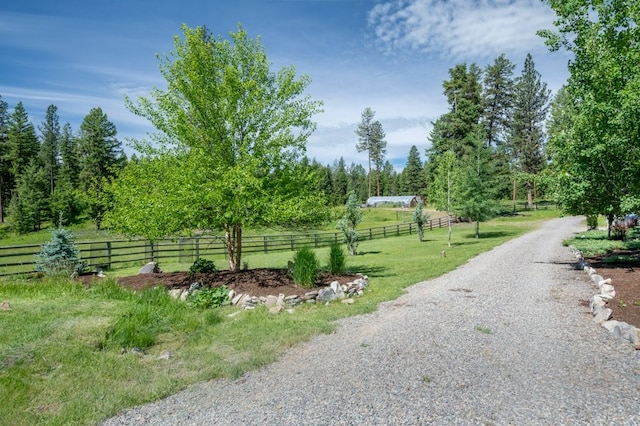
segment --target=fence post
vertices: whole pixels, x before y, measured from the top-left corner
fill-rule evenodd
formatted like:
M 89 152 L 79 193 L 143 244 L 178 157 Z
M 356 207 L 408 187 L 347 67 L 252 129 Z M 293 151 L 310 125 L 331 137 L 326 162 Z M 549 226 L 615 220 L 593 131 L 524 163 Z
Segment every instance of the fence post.
M 291 251 L 294 251 L 295 242 L 294 237 L 293 235 L 290 235 L 290 245 Z
M 106 244 L 107 252 L 107 262 L 106 269 L 110 269 L 111 268 L 112 252 L 112 248 L 111 243 L 109 240 Z
M 315 248 L 318 248 L 319 244 L 318 240 L 319 238 L 318 234 L 316 234 L 318 233 L 314 234 L 314 244 Z
M 198 236 L 195 240 L 195 260 L 198 260 L 199 258 L 199 240 Z
M 386 238 L 386 226 L 383 226 L 383 237 Z
M 150 248 L 150 261 L 153 262 L 154 260 L 154 243 L 151 239 L 149 242 Z
M 268 249 L 267 236 L 263 236 L 263 250 L 265 254 L 268 253 Z

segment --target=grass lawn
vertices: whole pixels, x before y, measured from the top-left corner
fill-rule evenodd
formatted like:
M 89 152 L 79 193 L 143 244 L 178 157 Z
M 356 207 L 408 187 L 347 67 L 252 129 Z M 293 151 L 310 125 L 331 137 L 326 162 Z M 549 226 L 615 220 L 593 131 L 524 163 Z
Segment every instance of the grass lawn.
M 373 311 L 380 302 L 397 298 L 407 286 L 438 276 L 457 267 L 477 255 L 538 226 L 542 220 L 557 216 L 557 211 L 547 210 L 511 218 L 501 218 L 480 225 L 481 238 L 474 239 L 474 224 L 455 225 L 452 248 L 447 246 L 447 229 L 425 232 L 425 241 L 420 242 L 416 235 L 389 238 L 362 242 L 359 247 L 360 255 L 347 258 L 347 269 L 370 276 L 370 288 L 353 304 L 308 305 L 297 307 L 294 314 L 272 315 L 262 308 L 229 317 L 238 310 L 231 307 L 200 310 L 170 299 L 164 291 L 150 290 L 141 294 L 135 294 L 118 287 L 112 279 L 90 289 L 62 280 L 51 279 L 39 281 L 11 280 L 0 281 L 0 302 L 7 301 L 11 309 L 0 311 L 0 423 L 15 425 L 52 424 L 94 424 L 126 408 L 172 394 L 195 382 L 225 377 L 239 377 L 245 372 L 275 361 L 283 351 L 320 333 L 329 333 L 335 329 L 337 319 Z M 246 256 L 250 267 L 284 267 L 293 256 L 291 252 Z M 127 333 L 137 333 L 149 346 L 145 357 L 123 351 L 120 342 Z M 159 360 L 157 355 L 166 350 L 172 351 L 173 357 L 168 360 Z M 328 249 L 318 249 L 318 259 L 326 260 Z M 185 269 L 189 266 L 174 265 L 176 269 Z M 441 257 L 441 250 L 447 250 L 447 257 Z

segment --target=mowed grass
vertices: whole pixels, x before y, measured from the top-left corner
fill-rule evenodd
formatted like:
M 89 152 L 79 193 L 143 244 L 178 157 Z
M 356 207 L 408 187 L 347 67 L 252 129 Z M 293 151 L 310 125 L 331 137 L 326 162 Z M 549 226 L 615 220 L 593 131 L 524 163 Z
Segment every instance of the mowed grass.
M 380 302 L 396 298 L 410 285 L 438 276 L 459 266 L 478 254 L 530 230 L 558 212 L 540 212 L 515 218 L 501 219 L 481 224 L 481 238 L 474 239 L 472 223 L 454 226 L 452 247 L 447 247 L 447 229 L 426 232 L 423 243 L 415 235 L 367 241 L 360 243 L 359 255 L 347 257 L 347 269 L 370 276 L 370 286 L 363 297 L 357 298 L 354 304 L 307 305 L 295 308 L 295 314 L 270 315 L 263 307 L 252 311 L 240 311 L 232 306 L 202 311 L 157 293 L 135 294 L 118 287 L 112 279 L 88 289 L 64 280 L 23 281 L 17 280 L 0 282 L 0 302 L 7 301 L 11 310 L 0 310 L 0 424 L 23 425 L 46 424 L 94 424 L 126 408 L 158 399 L 178 391 L 195 382 L 226 377 L 237 378 L 248 371 L 273 362 L 287 349 L 320 334 L 335 331 L 336 319 L 372 312 Z M 155 342 L 143 355 L 123 351 L 114 335 L 114 325 L 125 324 L 132 318 L 140 318 L 139 329 Z M 251 267 L 284 267 L 293 257 L 292 251 L 249 256 L 245 259 Z M 315 251 L 321 263 L 327 264 L 328 248 Z M 165 361 L 158 358 L 163 351 L 171 351 L 173 357 Z M 446 250 L 446 257 L 441 257 L 442 250 Z

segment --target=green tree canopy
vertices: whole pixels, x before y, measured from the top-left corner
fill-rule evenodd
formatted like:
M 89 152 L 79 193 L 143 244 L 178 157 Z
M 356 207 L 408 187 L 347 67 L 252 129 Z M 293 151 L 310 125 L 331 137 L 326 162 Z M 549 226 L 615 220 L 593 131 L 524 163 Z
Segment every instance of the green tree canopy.
M 553 114 L 556 125 L 560 119 L 571 121 L 571 126 L 554 126 L 550 135 L 557 186 L 564 211 L 573 214 L 605 214 L 611 217 L 640 210 L 640 181 L 635 177 L 640 176 L 640 37 L 640 4 L 635 0 L 604 1 L 580 0 L 569 2 L 557 0 L 544 0 L 558 14 L 555 23 L 557 31 L 545 30 L 539 32 L 553 50 L 564 48 L 575 55 L 569 65 L 570 76 L 566 89 L 566 97 Z
M 303 94 L 311 79 L 305 75 L 297 79 L 294 67 L 285 67 L 273 74 L 259 38 L 250 39 L 240 25 L 228 40 L 213 36 L 203 27 L 190 28 L 183 26 L 184 38 L 174 37 L 175 52 L 159 57 L 160 70 L 167 83 L 167 90 L 154 89 L 148 97 L 142 97 L 136 102 L 126 99 L 127 106 L 134 113 L 149 120 L 158 131 L 151 141 L 138 141 L 135 148 L 144 155 L 139 161 L 129 163 L 114 187 L 116 206 L 110 221 L 111 225 L 130 234 L 145 236 L 152 239 L 194 229 L 225 229 L 230 270 L 238 270 L 241 260 L 241 240 L 243 227 L 250 225 L 290 226 L 316 223 L 326 218 L 324 195 L 314 192 L 317 182 L 309 167 L 299 167 L 307 139 L 315 127 L 311 117 L 320 110 L 322 104 Z

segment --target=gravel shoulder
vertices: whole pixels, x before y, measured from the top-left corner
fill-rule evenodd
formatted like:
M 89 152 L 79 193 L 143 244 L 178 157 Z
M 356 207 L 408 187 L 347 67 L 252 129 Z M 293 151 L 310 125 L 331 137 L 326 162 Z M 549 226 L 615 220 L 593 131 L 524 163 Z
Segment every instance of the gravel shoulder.
M 107 421 L 103 425 L 190 425 L 311 424 L 315 425 L 396 424 L 499 424 L 640 424 L 640 352 L 591 321 L 588 309 L 579 302 L 590 298 L 594 290 L 586 274 L 570 269 L 575 257 L 560 242 L 580 229 L 580 218 L 569 217 L 546 222 L 541 228 L 480 255 L 449 274 L 411 286 L 401 298 L 381 304 L 375 313 L 344 319 L 334 334 L 319 336 L 285 353 L 278 362 L 237 379 L 200 383 L 166 399 L 129 410 Z

